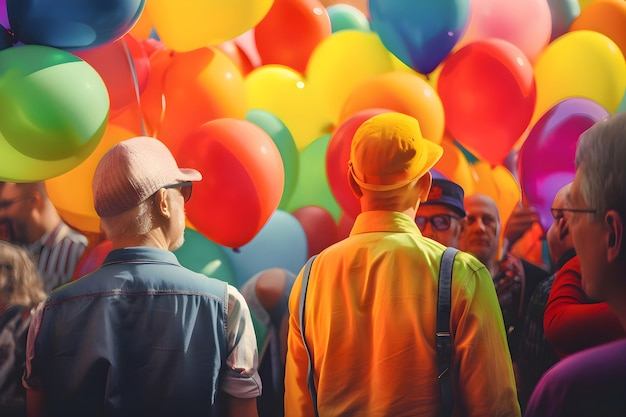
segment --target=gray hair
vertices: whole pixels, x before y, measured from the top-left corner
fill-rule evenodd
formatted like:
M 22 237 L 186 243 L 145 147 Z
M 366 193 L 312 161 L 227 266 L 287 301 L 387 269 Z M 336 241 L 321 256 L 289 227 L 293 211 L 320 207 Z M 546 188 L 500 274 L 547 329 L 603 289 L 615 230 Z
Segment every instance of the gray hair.
M 595 220 L 600 220 L 608 210 L 615 210 L 626 220 L 626 112 L 620 112 L 599 121 L 581 135 L 577 145 L 575 160 L 576 168 L 581 170 L 585 173 L 581 178 L 581 193 L 584 200 L 589 207 L 596 210 Z
M 151 197 L 146 200 L 134 208 L 116 216 L 101 218 L 101 227 L 108 239 L 115 240 L 126 237 L 135 237 L 145 235 L 152 230 L 154 223 L 154 219 L 152 209 L 154 198 Z

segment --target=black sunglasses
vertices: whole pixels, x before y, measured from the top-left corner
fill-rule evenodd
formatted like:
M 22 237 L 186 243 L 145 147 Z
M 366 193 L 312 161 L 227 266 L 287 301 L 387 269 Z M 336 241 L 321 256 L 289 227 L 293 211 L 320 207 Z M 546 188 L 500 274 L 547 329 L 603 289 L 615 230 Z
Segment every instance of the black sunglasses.
M 173 188 L 175 189 L 179 189 L 184 199 L 185 203 L 189 201 L 191 197 L 192 193 L 192 190 L 193 182 L 189 181 L 185 181 L 185 182 L 176 183 L 163 186 L 163 187 L 160 188 L 169 189 Z
M 455 216 L 448 214 L 440 214 L 429 217 L 423 216 L 416 216 L 415 221 L 420 231 L 424 232 L 427 222 L 431 224 L 434 230 L 439 231 L 445 231 L 449 229 L 451 225 L 451 219 L 460 220 L 460 217 Z

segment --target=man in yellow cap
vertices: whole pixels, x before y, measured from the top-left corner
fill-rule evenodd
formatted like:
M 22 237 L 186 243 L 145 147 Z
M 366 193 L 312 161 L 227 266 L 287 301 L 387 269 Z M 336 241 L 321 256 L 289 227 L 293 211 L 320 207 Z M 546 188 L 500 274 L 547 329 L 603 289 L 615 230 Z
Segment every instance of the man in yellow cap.
M 308 269 L 306 265 L 296 278 L 289 302 L 290 316 L 285 384 L 285 416 L 389 416 L 442 415 L 443 403 L 440 388 L 436 344 L 436 328 L 438 289 L 438 271 L 445 246 L 422 236 L 414 220 L 419 204 L 427 198 L 431 184 L 430 170 L 443 153 L 442 148 L 423 138 L 417 120 L 401 113 L 389 112 L 371 117 L 359 127 L 352 140 L 348 177 L 354 192 L 360 199 L 362 212 L 356 219 L 349 237 L 322 251 Z M 454 396 L 454 416 L 520 416 L 520 411 L 502 317 L 491 278 L 486 268 L 471 255 L 459 251 L 453 264 L 450 318 L 452 357 L 449 369 Z

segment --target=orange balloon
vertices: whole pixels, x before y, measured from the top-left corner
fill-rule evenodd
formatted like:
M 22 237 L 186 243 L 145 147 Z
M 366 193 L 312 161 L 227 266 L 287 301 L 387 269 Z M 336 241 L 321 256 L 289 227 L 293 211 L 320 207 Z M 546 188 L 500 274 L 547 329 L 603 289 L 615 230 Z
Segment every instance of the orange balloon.
M 583 10 L 572 22 L 569 29 L 570 32 L 578 30 L 592 30 L 603 34 L 610 38 L 620 49 L 623 55 L 626 56 L 626 2 L 622 0 L 596 0 Z
M 469 195 L 474 193 L 474 182 L 470 165 L 467 159 L 459 148 L 454 144 L 453 140 L 446 135 L 442 140 L 440 144 L 444 150 L 443 154 L 440 160 L 435 164 L 434 169 L 441 173 L 450 180 L 461 186 L 466 194 Z
M 383 108 L 413 116 L 419 121 L 423 136 L 436 143 L 440 143 L 443 136 L 445 123 L 444 118 L 444 109 L 441 101 L 435 89 L 420 76 L 405 72 L 390 72 L 373 76 L 356 86 L 343 105 L 340 117 L 340 124 L 356 113 L 371 108 Z
M 136 136 L 131 132 L 121 127 L 108 123 L 102 139 L 96 148 L 85 161 L 71 170 L 59 176 L 46 180 L 46 187 L 50 200 L 66 223 L 79 230 L 87 232 L 100 233 L 100 221 L 93 206 L 93 195 L 91 186 L 96 166 L 103 155 L 115 144 L 123 140 Z
M 284 169 L 280 152 L 270 136 L 262 129 L 251 122 L 229 118 L 222 118 L 210 121 L 197 128 L 184 138 L 176 155 L 179 165 L 196 168 L 203 174 L 203 180 L 194 185 L 193 199 L 186 205 L 188 218 L 195 228 L 207 238 L 220 245 L 236 248 L 244 245 L 254 238 L 277 208 L 282 196 L 284 185 Z
M 325 7 L 317 0 L 275 0 L 267 15 L 255 26 L 255 42 L 263 64 L 283 64 L 304 74 L 310 56 L 317 45 L 326 37 L 330 36 L 332 32 L 330 20 Z
M 162 121 L 156 136 L 165 143 L 171 151 L 175 154 L 183 138 L 206 122 L 221 118 L 229 118 L 244 119 L 247 111 L 247 99 L 243 76 L 233 61 L 215 47 L 206 47 L 183 53 L 175 53 L 168 67 L 164 73 L 163 84 L 163 93 L 165 101 L 165 107 Z
M 498 165 L 491 167 L 488 162 L 479 161 L 471 165 L 475 182 L 474 193 L 486 194 L 492 197 L 495 201 L 498 207 L 502 225 L 506 224 L 515 207 L 521 202 L 521 192 L 519 184 L 510 172 L 505 167 Z

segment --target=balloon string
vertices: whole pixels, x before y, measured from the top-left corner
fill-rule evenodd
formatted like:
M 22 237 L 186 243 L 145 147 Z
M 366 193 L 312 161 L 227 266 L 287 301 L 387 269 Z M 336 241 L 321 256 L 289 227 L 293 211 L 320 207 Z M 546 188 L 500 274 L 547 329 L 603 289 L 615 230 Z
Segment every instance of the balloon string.
M 135 68 L 134 61 L 131 54 L 125 39 L 121 38 L 127 58 L 131 71 L 137 104 L 139 109 L 141 127 L 142 135 L 147 136 L 143 114 L 141 110 L 141 102 L 138 81 Z

